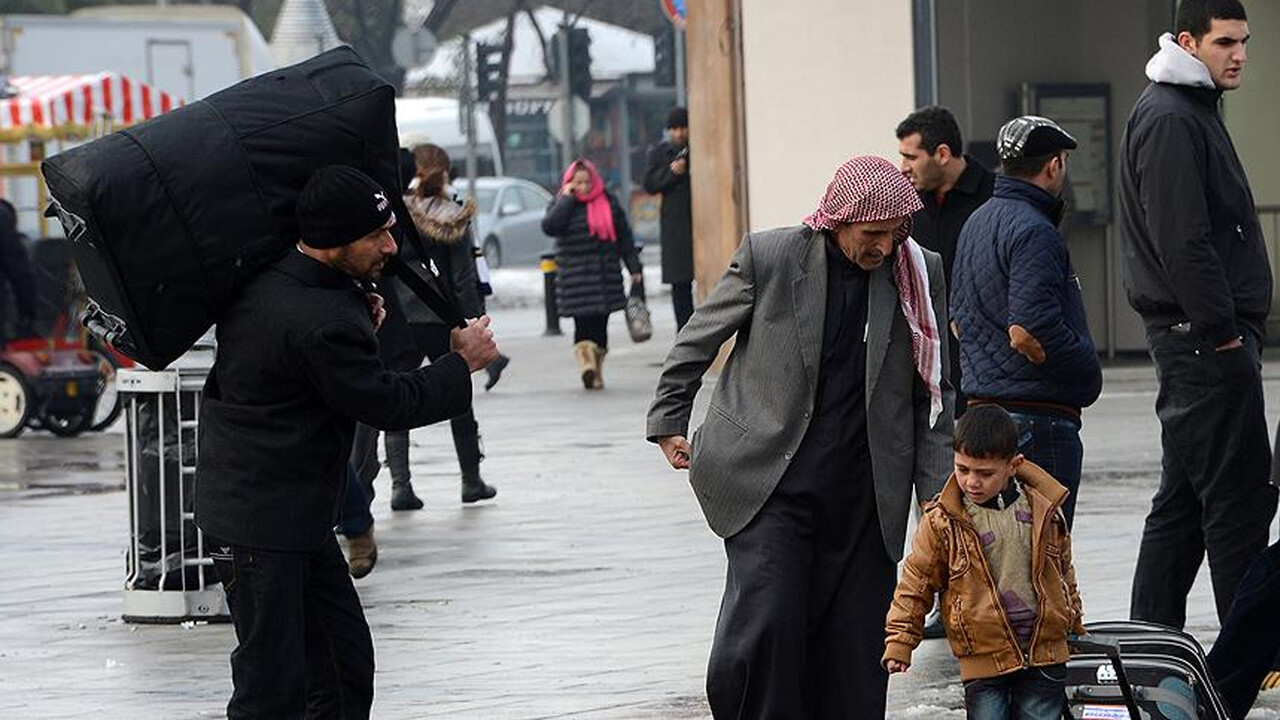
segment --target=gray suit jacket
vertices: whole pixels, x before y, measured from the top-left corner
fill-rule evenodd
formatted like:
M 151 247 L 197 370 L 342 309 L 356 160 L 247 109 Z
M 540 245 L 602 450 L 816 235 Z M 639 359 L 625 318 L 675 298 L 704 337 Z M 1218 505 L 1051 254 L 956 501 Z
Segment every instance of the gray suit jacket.
M 704 423 L 693 435 L 690 480 L 712 530 L 726 538 L 746 527 L 772 493 L 806 433 L 815 402 L 826 306 L 827 262 L 823 235 L 801 226 L 747 234 L 715 290 L 679 334 L 667 357 L 647 420 L 647 438 L 687 434 L 694 398 L 708 369 L 723 343 L 736 333 L 736 343 L 717 384 Z M 942 334 L 943 411 L 933 429 L 928 426 L 930 398 L 915 369 L 908 326 L 900 306 L 889 260 L 872 273 L 869 290 L 866 376 L 868 431 L 881 532 L 890 558 L 901 558 L 913 486 L 921 500 L 931 498 L 940 490 L 951 470 L 954 397 L 949 378 L 945 281 L 940 256 L 925 249 L 932 300 Z

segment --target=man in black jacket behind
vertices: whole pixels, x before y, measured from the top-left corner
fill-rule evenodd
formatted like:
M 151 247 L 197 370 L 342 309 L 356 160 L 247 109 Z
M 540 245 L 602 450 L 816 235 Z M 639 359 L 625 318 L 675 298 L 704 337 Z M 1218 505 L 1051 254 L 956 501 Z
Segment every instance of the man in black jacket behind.
M 1238 0 L 1182 0 L 1177 11 L 1176 34 L 1165 34 L 1146 71 L 1152 81 L 1132 110 L 1121 147 L 1120 218 L 1126 287 L 1131 305 L 1142 315 L 1160 386 L 1155 409 L 1162 425 L 1163 467 L 1161 482 L 1145 524 L 1132 591 L 1131 617 L 1178 627 L 1184 626 L 1186 598 L 1207 550 L 1218 616 L 1225 619 L 1243 574 L 1267 543 L 1268 528 L 1276 506 L 1276 489 L 1269 484 L 1270 453 L 1260 374 L 1260 346 L 1271 299 L 1272 277 L 1249 183 L 1218 110 L 1221 94 L 1240 85 L 1249 31 L 1244 9 Z
M 374 280 L 397 247 L 390 231 L 395 221 L 384 189 L 354 167 L 330 166 L 315 172 L 298 198 L 299 244 L 246 286 L 217 326 L 218 356 L 205 387 L 201 408 L 195 522 L 209 536 L 214 564 L 225 589 L 239 644 L 231 657 L 234 692 L 227 709 L 228 718 L 368 718 L 373 695 L 373 650 L 369 629 L 333 531 L 342 497 L 356 421 L 384 430 L 412 428 L 444 420 L 468 410 L 471 402 L 470 375 L 498 357 L 486 317 L 453 334 L 455 351 L 430 366 L 405 373 L 388 372 L 379 359 L 375 330 L 385 315 L 381 298 L 356 284 Z
M 689 134 L 687 109 L 675 106 L 668 114 L 666 125 L 667 138 L 653 145 L 648 152 L 643 185 L 647 192 L 662 195 L 660 223 L 661 245 L 661 262 L 663 281 L 671 286 L 673 305 L 678 332 L 686 324 L 694 310 L 692 287 L 694 272 L 692 228 L 691 191 L 689 168 Z
M 951 289 L 958 239 L 968 218 L 993 196 L 995 175 L 970 155 L 964 154 L 961 132 L 953 114 L 945 107 L 929 106 L 913 112 L 896 127 L 896 136 L 899 140 L 900 168 L 918 192 L 924 207 L 913 216 L 912 237 L 924 247 L 941 254 L 947 286 Z M 957 418 L 964 413 L 967 401 L 962 389 L 962 372 L 959 352 L 951 352 L 951 378 L 955 393 L 955 414 Z M 941 637 L 941 624 L 931 622 L 934 636 Z

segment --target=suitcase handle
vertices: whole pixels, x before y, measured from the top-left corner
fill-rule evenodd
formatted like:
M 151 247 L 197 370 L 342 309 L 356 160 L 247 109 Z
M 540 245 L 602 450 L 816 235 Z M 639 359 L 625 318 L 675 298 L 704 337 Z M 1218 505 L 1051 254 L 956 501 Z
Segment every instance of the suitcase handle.
M 1117 683 L 1129 713 L 1131 720 L 1142 720 L 1142 716 L 1126 674 L 1120 654 L 1120 642 L 1114 638 L 1090 634 L 1082 635 L 1071 634 L 1067 639 L 1070 650 L 1074 652 L 1101 654 L 1107 657 L 1116 673 Z M 1069 709 L 1064 707 L 1063 716 L 1064 720 L 1072 720 Z

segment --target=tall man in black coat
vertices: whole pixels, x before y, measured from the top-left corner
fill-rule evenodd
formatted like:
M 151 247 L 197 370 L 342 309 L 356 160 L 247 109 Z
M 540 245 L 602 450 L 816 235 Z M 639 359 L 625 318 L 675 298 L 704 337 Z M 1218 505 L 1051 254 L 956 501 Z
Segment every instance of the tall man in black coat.
M 372 701 L 374 663 L 371 635 L 334 533 L 356 421 L 384 430 L 418 427 L 455 416 L 471 407 L 471 375 L 498 357 L 486 317 L 453 334 L 454 352 L 428 367 L 404 373 L 388 372 L 380 361 L 375 330 L 385 316 L 381 298 L 357 284 L 374 280 L 397 247 L 390 231 L 395 222 L 385 190 L 353 167 L 331 166 L 315 172 L 298 199 L 300 243 L 246 286 L 218 324 L 218 356 L 203 392 L 195 519 L 210 540 L 215 567 L 225 589 L 239 644 L 231 656 L 234 690 L 227 712 L 229 718 L 368 718 Z
M 689 133 L 687 109 L 675 106 L 670 112 L 666 123 L 667 138 L 653 145 L 649 151 L 643 185 L 647 192 L 662 195 L 660 223 L 661 233 L 661 262 L 663 282 L 671 286 L 677 329 L 682 329 L 694 310 L 692 287 L 694 276 L 692 232 L 691 190 L 689 168 Z
M 1142 316 L 1160 384 L 1155 408 L 1162 427 L 1162 478 L 1143 529 L 1131 600 L 1131 617 L 1178 627 L 1185 623 L 1186 599 L 1206 552 L 1219 619 L 1226 618 L 1243 574 L 1266 545 L 1277 498 L 1269 483 L 1271 458 L 1261 379 L 1261 342 L 1271 302 L 1272 276 L 1249 182 L 1218 110 L 1222 93 L 1240 86 L 1250 28 L 1239 0 L 1181 0 L 1174 34 L 1166 34 L 1145 69 L 1151 82 L 1135 104 L 1126 126 L 1120 154 L 1119 217 L 1129 304 Z

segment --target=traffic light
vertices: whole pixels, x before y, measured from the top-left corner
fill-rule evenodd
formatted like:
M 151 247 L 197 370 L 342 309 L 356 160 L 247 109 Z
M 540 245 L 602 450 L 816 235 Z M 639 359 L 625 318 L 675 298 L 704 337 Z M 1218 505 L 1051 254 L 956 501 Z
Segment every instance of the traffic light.
M 477 101 L 482 102 L 491 102 L 499 95 L 502 88 L 502 66 L 503 50 L 502 46 L 482 43 L 477 43 L 475 47 L 476 55 L 476 73 Z
M 673 28 L 665 28 L 654 37 L 654 82 L 657 87 L 671 87 L 675 85 L 676 75 L 676 64 L 675 33 Z
M 590 51 L 590 36 L 587 28 L 563 27 L 552 38 L 551 44 L 548 50 L 549 54 L 550 78 L 558 84 L 562 81 L 560 64 L 561 50 L 561 43 L 565 35 L 569 36 L 568 53 L 569 80 L 571 93 L 585 100 L 590 100 L 592 82 L 590 71 L 591 62 Z
M 571 93 L 585 100 L 590 100 L 592 87 L 590 45 L 591 42 L 589 32 L 586 28 L 574 27 L 569 29 L 569 54 L 568 61 Z

